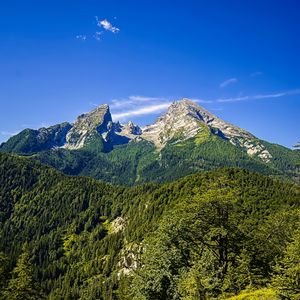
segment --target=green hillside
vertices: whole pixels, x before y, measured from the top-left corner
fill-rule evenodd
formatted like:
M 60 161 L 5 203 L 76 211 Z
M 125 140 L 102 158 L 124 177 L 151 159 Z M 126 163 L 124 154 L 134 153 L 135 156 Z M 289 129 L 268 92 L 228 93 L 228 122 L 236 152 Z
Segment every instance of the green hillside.
M 4 154 L 0 154 L 0 202 L 1 206 L 0 227 L 0 271 L 2 298 L 7 299 L 210 299 L 224 299 L 236 296 L 232 299 L 247 299 L 245 295 L 265 295 L 265 299 L 274 299 L 285 296 L 291 299 L 299 299 L 300 250 L 299 245 L 299 218 L 300 190 L 299 186 L 240 169 L 226 168 L 191 175 L 177 181 L 165 184 L 149 184 L 132 187 L 114 186 L 88 178 L 66 176 L 31 159 Z
M 151 142 L 143 141 L 133 142 L 123 145 L 116 146 L 111 152 L 102 152 L 95 149 L 86 148 L 78 150 L 74 150 L 58 149 L 49 151 L 39 152 L 33 156 L 38 160 L 63 172 L 70 175 L 81 175 L 88 176 L 116 184 L 134 185 L 151 181 L 160 182 L 166 182 L 178 179 L 186 175 L 195 173 L 205 170 L 210 170 L 222 167 L 239 167 L 269 175 L 289 178 L 299 182 L 300 178 L 300 152 L 291 150 L 281 146 L 268 143 L 265 143 L 273 156 L 271 163 L 265 163 L 256 157 L 251 157 L 239 148 L 218 136 L 210 135 L 207 137 L 198 136 L 180 143 L 169 143 L 166 147 L 158 151 Z
M 205 170 L 211 170 L 223 167 L 238 167 L 275 177 L 286 178 L 300 183 L 300 151 L 290 149 L 261 140 L 245 130 L 222 120 L 194 102 L 187 99 L 183 99 L 172 103 L 165 114 L 161 115 L 153 124 L 141 128 L 131 122 L 124 124 L 113 122 L 108 105 L 101 105 L 90 112 L 80 115 L 73 124 L 64 123 L 36 130 L 26 129 L 0 145 L 0 152 L 30 156 L 69 175 L 81 175 L 103 180 L 115 184 L 120 184 L 129 186 L 151 182 L 163 183 L 168 182 Z

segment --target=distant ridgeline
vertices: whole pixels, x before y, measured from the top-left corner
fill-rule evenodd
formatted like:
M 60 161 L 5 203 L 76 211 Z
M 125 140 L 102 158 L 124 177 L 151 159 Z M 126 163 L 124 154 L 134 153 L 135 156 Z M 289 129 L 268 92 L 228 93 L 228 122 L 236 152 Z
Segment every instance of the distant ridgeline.
M 242 169 L 226 168 L 190 175 L 172 183 L 158 184 L 154 183 L 130 187 L 116 186 L 89 178 L 77 176 L 67 176 L 32 159 L 9 154 L 0 154 L 0 299 L 103 299 L 107 300 L 158 299 L 299 299 L 300 247 L 300 188 L 297 184 L 268 177 Z M 199 135 L 190 141 L 185 141 L 177 149 L 191 149 L 204 144 Z M 109 154 L 114 161 L 119 160 L 112 150 Z M 219 139 L 207 131 L 212 142 Z M 125 147 L 133 147 L 139 143 L 130 143 Z
M 158 118 L 154 124 L 142 128 L 130 122 L 124 125 L 117 122 L 113 122 L 108 105 L 102 105 L 90 112 L 79 116 L 74 124 L 65 123 L 37 130 L 26 129 L 11 138 L 0 146 L 0 151 L 30 156 L 67 174 L 88 176 L 113 183 L 131 185 L 149 182 L 167 182 L 199 171 L 215 169 L 221 167 L 238 167 L 278 177 L 285 177 L 300 182 L 300 151 L 290 149 L 258 139 L 250 133 L 220 119 L 192 101 L 184 99 L 173 103 L 165 114 Z

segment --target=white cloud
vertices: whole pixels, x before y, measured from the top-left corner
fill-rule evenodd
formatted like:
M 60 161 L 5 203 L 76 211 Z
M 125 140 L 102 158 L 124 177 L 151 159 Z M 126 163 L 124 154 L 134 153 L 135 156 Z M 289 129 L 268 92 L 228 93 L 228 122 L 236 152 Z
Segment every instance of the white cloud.
M 120 29 L 112 25 L 107 19 L 101 20 L 96 16 L 97 26 L 102 27 L 106 30 L 110 31 L 114 33 L 118 33 L 120 30 Z
M 220 88 L 224 88 L 231 84 L 233 84 L 237 82 L 238 81 L 237 78 L 231 78 L 229 79 L 228 79 L 222 82 L 219 86 Z
M 137 95 L 133 95 L 126 98 L 120 99 L 114 99 L 109 103 L 110 107 L 113 111 L 112 115 L 114 120 L 124 121 L 129 119 L 134 116 L 149 115 L 156 113 L 162 112 L 168 108 L 172 104 L 171 100 L 164 97 L 150 97 Z M 283 92 L 249 95 L 227 98 L 221 98 L 209 100 L 204 99 L 200 98 L 190 98 L 190 100 L 199 103 L 208 104 L 225 103 L 247 101 L 254 100 L 273 99 L 282 97 L 290 95 L 295 95 L 300 94 L 300 89 L 296 89 Z M 223 108 L 217 107 L 210 110 L 220 110 Z M 92 105 L 97 105 L 93 103 L 89 103 Z
M 208 104 L 209 103 L 213 103 L 213 100 L 206 100 L 198 98 L 190 98 L 192 99 L 188 99 L 190 100 L 197 103 L 204 103 Z
M 85 35 L 78 35 L 77 34 L 76 39 L 80 40 L 85 41 L 87 40 L 87 36 Z
M 150 97 L 135 95 L 131 96 L 127 97 L 129 98 L 121 99 L 113 99 L 111 102 L 110 107 L 115 108 L 120 108 L 136 106 L 147 103 L 152 102 L 161 102 L 168 101 L 168 99 L 160 97 Z
M 246 96 L 227 98 L 223 98 L 215 100 L 215 102 L 223 103 L 230 102 L 238 102 L 250 100 L 256 100 L 267 99 L 278 98 L 291 95 L 295 95 L 300 94 L 300 89 L 293 89 L 295 90 L 290 90 L 283 92 L 273 93 L 263 94 L 259 94 L 250 96 Z
M 132 95 L 127 98 L 119 99 L 112 99 L 110 106 L 115 112 L 112 114 L 114 119 L 122 121 L 133 116 L 137 116 L 151 114 L 155 113 L 160 112 L 167 108 L 171 103 L 169 99 L 162 97 L 152 97 L 137 95 Z
M 171 102 L 170 102 L 165 103 L 152 105 L 150 105 L 143 107 L 134 109 L 118 113 L 112 114 L 113 119 L 121 121 L 133 116 L 139 116 L 144 115 L 151 114 L 164 111 L 166 109 L 171 105 Z
M 240 96 L 242 97 L 238 97 L 224 98 L 218 99 L 213 102 L 220 102 L 222 103 L 225 102 L 223 103 L 228 102 L 234 102 L 245 101 L 250 99 L 250 96 Z

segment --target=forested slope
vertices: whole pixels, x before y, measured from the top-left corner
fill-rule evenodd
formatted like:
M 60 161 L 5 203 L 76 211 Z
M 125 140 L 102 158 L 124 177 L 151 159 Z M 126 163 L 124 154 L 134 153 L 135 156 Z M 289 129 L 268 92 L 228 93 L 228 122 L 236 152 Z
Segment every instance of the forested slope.
M 272 162 L 266 164 L 256 157 L 251 157 L 242 151 L 237 147 L 223 140 L 222 138 L 210 135 L 205 137 L 198 135 L 197 137 L 175 144 L 170 143 L 164 149 L 157 151 L 153 145 L 146 141 L 133 142 L 123 145 L 116 146 L 111 152 L 104 153 L 95 149 L 88 148 L 70 151 L 63 149 L 58 149 L 36 153 L 33 157 L 43 163 L 53 167 L 69 175 L 79 175 L 88 176 L 108 182 L 116 184 L 131 185 L 153 182 L 163 183 L 178 179 L 184 176 L 206 170 L 211 170 L 222 167 L 237 167 L 259 172 L 265 175 L 270 175 L 282 178 L 289 178 L 299 183 L 300 157 L 300 151 L 293 151 L 278 145 L 267 143 L 273 156 Z
M 265 294 L 265 299 L 277 299 L 284 296 L 293 299 L 299 299 L 300 249 L 299 217 L 300 189 L 297 185 L 273 179 L 244 170 L 229 168 L 196 174 L 168 184 L 148 184 L 130 188 L 111 185 L 88 178 L 67 176 L 28 158 L 0 154 L 1 217 L 0 229 L 1 291 L 4 299 L 40 299 L 44 298 L 53 299 L 222 299 L 236 295 Z

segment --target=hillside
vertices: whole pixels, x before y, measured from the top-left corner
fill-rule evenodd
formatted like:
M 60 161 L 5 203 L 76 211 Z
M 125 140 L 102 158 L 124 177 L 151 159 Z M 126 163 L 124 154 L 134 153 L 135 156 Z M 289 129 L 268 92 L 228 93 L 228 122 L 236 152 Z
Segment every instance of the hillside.
M 12 287 L 17 283 L 9 278 L 18 258 L 19 269 L 15 269 L 14 276 L 19 274 L 20 265 L 31 266 L 32 270 L 30 283 L 39 294 L 50 299 L 222 299 L 268 286 L 274 300 L 282 294 L 297 300 L 299 285 L 295 279 L 299 271 L 299 216 L 300 190 L 299 186 L 273 179 L 241 169 L 227 168 L 195 174 L 168 184 L 148 184 L 129 188 L 114 186 L 88 178 L 67 176 L 28 158 L 4 154 L 0 154 L 0 182 L 1 190 L 0 247 L 2 266 L 0 277 L 5 300 L 14 291 Z
M 124 124 L 113 122 L 108 105 L 102 105 L 90 112 L 79 116 L 74 124 L 64 123 L 47 128 L 42 128 L 38 130 L 27 129 L 14 136 L 0 146 L 0 152 L 15 153 L 32 157 L 69 175 L 83 175 L 117 184 L 133 185 L 153 181 L 161 183 L 171 181 L 190 174 L 205 170 L 210 170 L 221 167 L 239 167 L 269 175 L 288 178 L 298 182 L 300 177 L 300 151 L 293 150 L 261 140 L 250 133 L 219 118 L 192 101 L 184 99 L 173 103 L 165 114 L 158 118 L 154 124 L 141 128 L 131 122 Z

